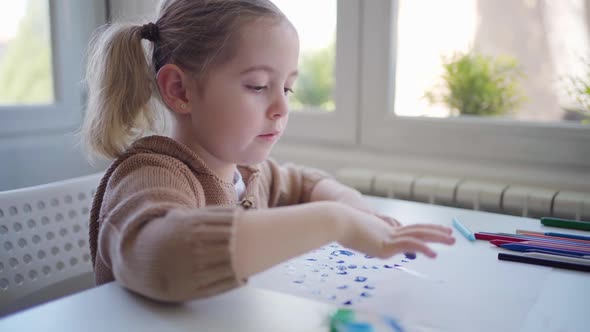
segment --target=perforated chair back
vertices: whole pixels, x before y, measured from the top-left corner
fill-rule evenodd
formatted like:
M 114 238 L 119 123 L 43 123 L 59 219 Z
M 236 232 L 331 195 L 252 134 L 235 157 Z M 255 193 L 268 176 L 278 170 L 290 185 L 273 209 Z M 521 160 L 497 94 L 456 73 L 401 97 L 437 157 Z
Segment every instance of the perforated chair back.
M 102 174 L 94 174 L 88 176 L 32 187 L 8 191 L 0 192 L 0 317 L 60 297 L 94 286 L 94 279 L 88 242 L 88 226 L 89 214 L 93 196 Z

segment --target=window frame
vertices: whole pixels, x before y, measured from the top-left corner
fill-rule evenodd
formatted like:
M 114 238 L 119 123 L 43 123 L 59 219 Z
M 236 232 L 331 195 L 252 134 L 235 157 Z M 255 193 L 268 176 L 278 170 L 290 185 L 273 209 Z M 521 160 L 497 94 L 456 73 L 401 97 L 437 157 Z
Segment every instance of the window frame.
M 58 1 L 48 0 L 49 4 L 52 64 L 53 74 L 54 103 L 47 105 L 18 105 L 0 106 L 0 136 L 6 136 L 71 131 L 79 127 L 82 119 L 85 100 L 83 85 L 81 84 L 84 74 L 85 51 L 93 31 L 99 26 L 106 23 L 106 2 L 89 0 L 63 0 Z
M 338 143 L 351 144 L 357 143 L 358 130 L 359 82 L 360 30 L 360 23 L 361 0 L 350 0 L 346 1 L 338 1 L 337 6 L 336 50 L 334 74 L 335 78 L 334 97 L 336 109 L 332 112 L 311 109 L 290 112 L 289 119 L 289 124 L 283 136 L 286 142 L 300 141 L 307 142 Z
M 434 158 L 441 160 L 460 160 L 467 163 L 485 161 L 490 163 L 519 165 L 563 167 L 579 170 L 590 167 L 590 127 L 573 123 L 558 123 L 524 122 L 505 119 L 498 119 L 471 117 L 444 118 L 402 117 L 393 115 L 395 82 L 396 26 L 398 0 L 376 0 L 363 2 L 362 17 L 361 91 L 359 112 L 361 120 L 360 130 L 360 145 L 365 148 L 397 154 L 409 154 L 427 159 Z

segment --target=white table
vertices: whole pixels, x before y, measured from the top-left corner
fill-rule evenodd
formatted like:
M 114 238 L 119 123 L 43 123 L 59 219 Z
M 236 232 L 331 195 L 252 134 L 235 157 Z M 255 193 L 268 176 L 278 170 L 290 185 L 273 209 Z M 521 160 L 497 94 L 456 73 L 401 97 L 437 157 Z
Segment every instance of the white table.
M 439 257 L 434 262 L 450 263 L 443 269 L 435 264 L 415 267 L 433 276 L 449 280 L 444 293 L 426 291 L 422 288 L 406 289 L 408 285 L 391 284 L 391 293 L 404 292 L 404 301 L 390 307 L 394 314 L 401 319 L 407 331 L 590 331 L 590 274 L 496 260 L 498 250 L 483 241 L 469 242 L 456 232 L 457 244 L 451 247 L 437 246 Z M 0 320 L 0 331 L 225 331 L 328 331 L 327 323 L 329 314 L 337 308 L 335 304 L 263 289 L 250 285 L 207 299 L 194 301 L 181 305 L 166 305 L 153 302 L 128 292 L 114 282 L 4 318 Z M 395 216 L 405 222 L 430 222 L 450 225 L 452 217 L 456 216 L 473 231 L 513 232 L 518 228 L 533 230 L 545 230 L 537 220 L 410 202 L 369 197 L 370 202 L 380 211 Z M 523 281 L 514 279 L 528 275 L 531 287 L 522 287 Z M 532 303 L 527 308 L 518 307 L 519 303 Z
M 421 311 L 417 314 L 411 307 L 401 308 L 397 313 L 413 331 L 429 331 L 433 330 L 460 331 L 590 331 L 590 273 L 559 269 L 497 260 L 498 252 L 509 252 L 481 240 L 470 242 L 455 230 L 456 244 L 451 247 L 440 246 L 438 258 L 433 261 L 432 269 L 424 268 L 427 272 L 435 271 L 435 277 L 442 276 L 453 282 L 448 283 L 450 288 L 443 298 L 436 298 L 434 294 L 420 294 L 415 304 L 435 306 L 438 300 L 438 311 L 427 313 Z M 585 235 L 590 233 L 543 226 L 538 219 L 526 218 L 411 202 L 377 198 L 369 198 L 374 207 L 384 213 L 399 217 L 401 222 L 431 222 L 451 226 L 453 217 L 458 217 L 472 232 L 498 232 L 515 233 L 516 228 L 542 232 L 562 232 Z M 519 308 L 525 296 L 534 299 L 532 306 Z M 428 329 L 429 323 L 439 328 Z M 416 295 L 409 291 L 410 296 Z
M 8 317 L 0 320 L 0 331 L 6 332 L 53 331 L 71 332 L 86 331 L 90 332 L 123 331 L 192 331 L 328 331 L 325 322 L 333 307 L 327 304 L 289 295 L 248 287 L 243 287 L 209 299 L 195 301 L 180 305 L 169 305 L 156 303 L 127 291 L 116 283 L 110 283 Z

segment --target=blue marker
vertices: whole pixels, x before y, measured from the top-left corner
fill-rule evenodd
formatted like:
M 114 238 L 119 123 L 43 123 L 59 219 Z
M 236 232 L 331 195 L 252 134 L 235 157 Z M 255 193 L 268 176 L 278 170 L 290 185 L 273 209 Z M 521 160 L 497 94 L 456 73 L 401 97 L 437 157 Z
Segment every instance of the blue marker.
M 475 241 L 475 237 L 473 233 L 466 227 L 461 223 L 459 221 L 456 217 L 454 217 L 452 222 L 454 227 L 467 239 L 470 241 Z

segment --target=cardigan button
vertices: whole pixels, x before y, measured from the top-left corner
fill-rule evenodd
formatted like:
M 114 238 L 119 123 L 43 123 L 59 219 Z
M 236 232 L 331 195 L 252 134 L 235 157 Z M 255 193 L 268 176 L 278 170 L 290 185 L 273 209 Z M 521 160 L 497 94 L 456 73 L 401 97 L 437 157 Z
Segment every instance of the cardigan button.
M 247 210 L 253 207 L 253 202 L 249 199 L 243 199 L 240 203 L 241 206 Z

